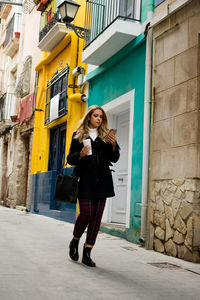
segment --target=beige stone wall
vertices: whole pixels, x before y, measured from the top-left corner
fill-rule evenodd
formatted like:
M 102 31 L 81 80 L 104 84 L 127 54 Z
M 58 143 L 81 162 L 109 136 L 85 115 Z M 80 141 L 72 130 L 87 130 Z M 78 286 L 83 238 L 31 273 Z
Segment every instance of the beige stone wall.
M 20 135 L 20 133 L 19 126 L 15 126 L 10 133 L 10 140 L 8 146 L 8 155 L 9 159 L 7 163 L 8 167 L 8 173 L 7 171 L 8 179 L 8 189 L 6 205 L 12 207 L 16 208 L 16 205 L 25 205 L 25 178 L 26 156 L 25 146 Z
M 12 129 L 9 135 L 8 145 L 7 176 L 7 183 L 8 187 L 6 200 L 4 204 L 7 206 L 15 208 L 17 206 L 24 206 L 28 207 L 28 202 L 30 190 L 30 182 L 29 184 L 30 176 L 31 157 L 32 141 L 32 136 L 31 131 L 33 127 L 33 118 L 28 124 L 18 125 Z
M 164 11 L 168 11 L 167 10 L 168 5 L 170 5 L 176 2 L 178 0 L 165 0 L 165 1 L 161 3 L 161 4 L 156 7 L 155 11 L 155 15 L 157 15 L 164 12 Z
M 191 193 L 199 192 L 198 188 L 198 181 L 200 177 L 200 152 L 199 135 L 200 131 L 199 124 L 200 119 L 199 112 L 199 100 L 200 78 L 199 66 L 200 60 L 200 45 L 199 41 L 200 29 L 200 1 L 192 0 L 189 4 L 172 15 L 154 28 L 153 90 L 152 127 L 151 154 L 150 191 L 150 200 L 151 209 L 149 213 L 150 223 L 150 247 L 162 252 L 189 260 L 197 261 L 199 257 L 198 247 L 200 247 L 200 241 L 188 242 L 190 237 L 193 241 L 195 233 L 194 223 L 196 222 L 195 211 L 199 217 L 200 203 L 194 199 L 190 201 Z M 176 185 L 175 180 L 180 177 L 183 182 L 182 186 L 187 186 L 188 179 L 195 185 L 196 190 L 182 190 Z M 186 217 L 181 215 L 183 210 L 191 213 Z M 162 221 L 162 227 L 158 223 L 159 215 Z M 158 192 L 158 186 L 162 186 Z M 177 223 L 183 227 L 177 227 Z M 161 192 L 164 188 L 165 192 Z
M 200 244 L 200 180 L 190 179 L 173 179 L 175 180 L 154 181 L 152 184 L 151 203 L 150 210 L 150 248 L 162 253 L 165 253 L 172 256 L 195 262 L 200 262 L 200 254 L 199 250 Z

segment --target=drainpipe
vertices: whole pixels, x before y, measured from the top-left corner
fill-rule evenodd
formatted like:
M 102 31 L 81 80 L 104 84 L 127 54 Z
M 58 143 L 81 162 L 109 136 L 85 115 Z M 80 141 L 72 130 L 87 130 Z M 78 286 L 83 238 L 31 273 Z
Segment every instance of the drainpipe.
M 151 95 L 151 67 L 152 45 L 152 28 L 147 28 L 146 33 L 146 51 L 145 74 L 145 92 L 144 111 L 144 115 L 143 138 L 143 155 L 142 178 L 142 192 L 141 215 L 141 235 L 139 239 L 140 243 L 145 243 L 147 234 L 147 217 L 148 195 L 148 184 L 149 162 L 149 141 L 150 117 Z M 148 20 L 150 21 L 153 16 L 153 11 L 148 11 Z M 153 10 L 153 1 L 151 0 L 149 2 L 149 8 Z

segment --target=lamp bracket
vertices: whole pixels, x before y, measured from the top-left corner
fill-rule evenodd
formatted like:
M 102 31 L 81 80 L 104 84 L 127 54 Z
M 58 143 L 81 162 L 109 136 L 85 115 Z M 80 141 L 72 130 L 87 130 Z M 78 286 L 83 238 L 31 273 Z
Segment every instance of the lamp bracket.
M 86 31 L 88 30 L 84 30 L 86 29 L 78 26 L 76 26 L 70 23 L 66 22 L 65 21 L 65 25 L 73 30 L 79 38 L 84 39 L 86 38 Z
M 72 89 L 77 88 L 78 88 L 78 86 L 74 84 L 70 84 L 69 83 L 68 88 L 74 88 Z

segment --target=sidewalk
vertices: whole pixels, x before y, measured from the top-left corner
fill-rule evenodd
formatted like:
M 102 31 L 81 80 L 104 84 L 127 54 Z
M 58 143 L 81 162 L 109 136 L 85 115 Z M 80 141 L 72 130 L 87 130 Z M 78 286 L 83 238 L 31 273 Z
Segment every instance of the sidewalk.
M 30 214 L 0 206 L 0 300 L 87 300 L 108 300 L 112 299 L 123 300 L 136 300 L 189 299 L 200 300 L 200 264 L 194 264 L 160 254 L 153 251 L 148 251 L 125 240 L 102 233 L 100 233 L 95 247 L 92 252 L 92 257 L 97 264 L 97 268 L 90 268 L 83 265 L 79 262 L 74 264 L 68 257 L 68 245 L 72 236 L 73 224 L 34 214 Z M 81 255 L 84 238 L 82 238 L 80 249 L 80 257 Z

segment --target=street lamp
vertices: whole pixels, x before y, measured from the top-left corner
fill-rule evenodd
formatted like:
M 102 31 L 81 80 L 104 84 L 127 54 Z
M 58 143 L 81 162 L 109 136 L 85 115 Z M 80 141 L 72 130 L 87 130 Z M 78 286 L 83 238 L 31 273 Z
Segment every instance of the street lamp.
M 58 6 L 58 10 L 61 16 L 62 23 L 63 22 L 64 22 L 66 26 L 74 30 L 74 31 L 78 37 L 84 39 L 85 37 L 86 32 L 84 28 L 76 26 L 70 23 L 74 20 L 74 19 L 80 6 L 79 4 L 72 0 L 66 0 L 63 2 Z

